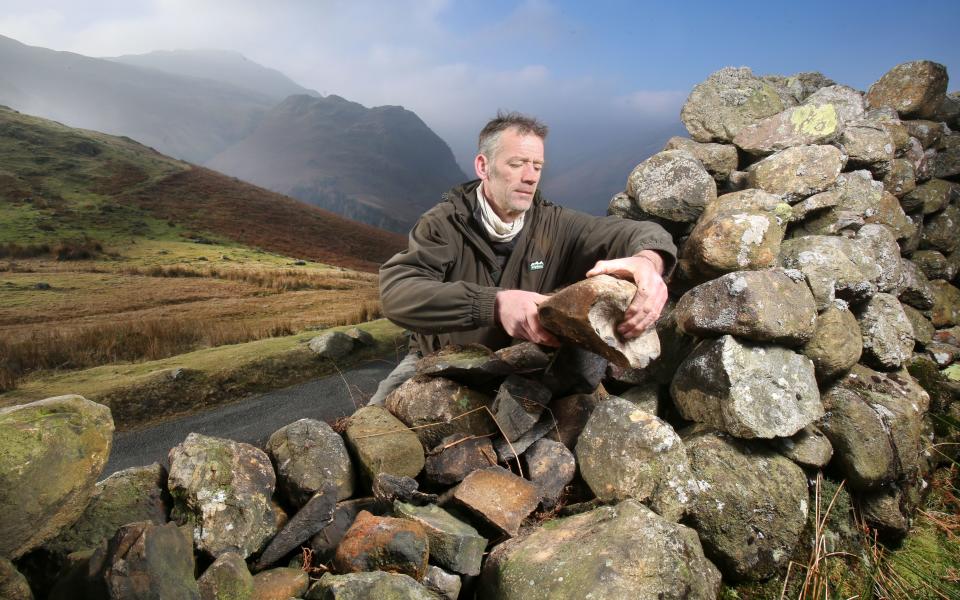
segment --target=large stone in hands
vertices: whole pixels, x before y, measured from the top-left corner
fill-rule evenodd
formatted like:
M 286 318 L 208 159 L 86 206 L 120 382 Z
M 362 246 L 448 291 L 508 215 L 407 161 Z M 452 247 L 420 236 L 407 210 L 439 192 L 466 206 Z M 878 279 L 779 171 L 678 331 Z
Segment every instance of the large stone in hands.
M 659 338 L 652 327 L 636 339 L 624 339 L 617 333 L 616 328 L 634 297 L 637 289 L 632 283 L 606 275 L 599 275 L 566 287 L 541 304 L 539 308 L 540 319 L 543 326 L 562 339 L 584 347 L 622 367 L 643 368 L 660 354 Z

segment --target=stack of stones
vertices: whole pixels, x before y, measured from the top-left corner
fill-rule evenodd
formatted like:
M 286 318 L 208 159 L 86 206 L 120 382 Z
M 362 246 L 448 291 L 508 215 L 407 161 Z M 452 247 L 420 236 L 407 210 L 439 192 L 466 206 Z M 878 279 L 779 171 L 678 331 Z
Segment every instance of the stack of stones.
M 626 192 L 612 199 L 610 211 L 620 217 L 657 220 L 673 233 L 681 250 L 671 301 L 653 331 L 628 342 L 614 331 L 636 290 L 630 283 L 600 275 L 560 291 L 541 306 L 541 321 L 566 343 L 556 351 L 525 343 L 494 352 L 482 347 L 448 348 L 420 360 L 416 375 L 377 406 L 362 407 L 337 427 L 313 420 L 296 421 L 272 434 L 264 448 L 192 433 L 169 453 L 169 470 L 159 465 L 129 469 L 96 483 L 109 453 L 113 424 L 107 409 L 74 395 L 0 410 L 0 598 L 367 599 L 716 598 L 722 581 L 762 580 L 783 573 L 791 559 L 805 563 L 815 530 L 841 551 L 851 503 L 880 534 L 896 539 L 906 532 L 930 471 L 947 458 L 933 446 L 952 432 L 936 429 L 932 415 L 960 416 L 956 379 L 960 293 L 957 288 L 960 155 L 960 98 L 946 95 L 947 75 L 939 64 L 918 62 L 897 66 L 863 94 L 814 74 L 758 78 L 747 69 L 723 69 L 695 88 L 681 114 L 693 139 L 677 138 L 630 173 Z M 821 490 L 820 475 L 845 485 L 835 498 Z M 834 522 L 814 523 L 832 502 Z

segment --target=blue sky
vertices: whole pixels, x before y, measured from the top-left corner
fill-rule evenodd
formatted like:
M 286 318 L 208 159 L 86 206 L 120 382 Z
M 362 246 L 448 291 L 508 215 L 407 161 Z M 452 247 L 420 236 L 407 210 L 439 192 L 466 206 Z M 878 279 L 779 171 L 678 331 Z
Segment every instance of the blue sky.
M 336 93 L 367 105 L 399 104 L 413 110 L 447 141 L 464 167 L 472 158 L 475 132 L 499 107 L 539 114 L 553 126 L 553 151 L 574 156 L 630 136 L 652 135 L 677 125 L 680 107 L 693 86 L 722 66 L 749 66 L 758 74 L 789 74 L 817 69 L 838 82 L 864 90 L 888 69 L 904 61 L 926 58 L 945 64 L 955 81 L 949 89 L 960 90 L 960 1 L 870 2 L 622 2 L 402 0 L 371 2 L 336 0 L 118 0 L 0 2 L 0 33 L 29 44 L 95 56 L 110 56 L 180 48 L 217 48 L 237 50 L 258 63 L 278 69 L 301 84 L 326 94 Z

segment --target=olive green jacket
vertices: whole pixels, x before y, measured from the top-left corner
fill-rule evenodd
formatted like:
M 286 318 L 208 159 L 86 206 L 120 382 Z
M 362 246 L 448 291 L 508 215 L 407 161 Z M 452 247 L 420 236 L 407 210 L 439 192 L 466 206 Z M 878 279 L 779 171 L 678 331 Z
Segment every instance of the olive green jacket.
M 449 344 L 480 343 L 495 350 L 508 345 L 512 340 L 495 321 L 494 305 L 497 292 L 504 289 L 518 289 L 546 294 L 584 278 L 586 273 L 599 260 L 631 256 L 644 249 L 659 251 L 664 258 L 666 275 L 671 272 L 676 262 L 676 248 L 670 235 L 659 225 L 610 217 L 594 217 L 549 203 L 537 191 L 513 250 L 501 274 L 498 262 L 475 215 L 477 179 L 446 192 L 441 202 L 423 215 L 410 233 L 408 248 L 388 260 L 380 269 L 380 289 L 383 314 L 393 322 L 414 332 L 410 349 L 428 353 Z

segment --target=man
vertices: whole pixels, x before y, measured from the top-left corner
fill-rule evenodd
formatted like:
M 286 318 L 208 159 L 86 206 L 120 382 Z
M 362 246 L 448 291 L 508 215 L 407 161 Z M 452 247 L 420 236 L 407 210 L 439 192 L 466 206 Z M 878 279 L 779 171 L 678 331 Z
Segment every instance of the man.
M 381 404 L 389 393 L 414 373 L 417 358 L 449 344 L 479 343 L 496 350 L 518 339 L 555 346 L 559 343 L 540 323 L 536 307 L 556 288 L 603 273 L 633 281 L 639 289 L 617 330 L 625 338 L 634 338 L 655 323 L 668 296 L 664 279 L 676 262 L 676 249 L 670 235 L 657 224 L 606 217 L 593 217 L 557 206 L 544 200 L 537 189 L 544 166 L 545 124 L 517 113 L 499 114 L 480 133 L 475 168 L 478 179 L 444 193 L 443 200 L 423 215 L 410 233 L 408 249 L 388 260 L 380 269 L 380 287 L 383 312 L 391 321 L 414 332 L 409 355 L 380 385 L 370 404 Z

